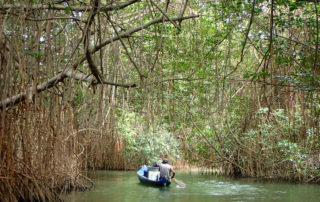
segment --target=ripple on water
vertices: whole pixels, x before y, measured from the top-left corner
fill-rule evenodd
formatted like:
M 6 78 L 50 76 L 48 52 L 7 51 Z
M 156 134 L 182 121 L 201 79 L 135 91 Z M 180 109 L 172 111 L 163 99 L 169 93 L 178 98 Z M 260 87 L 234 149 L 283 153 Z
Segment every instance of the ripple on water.
M 184 186 L 176 185 L 176 188 L 181 189 L 183 189 L 187 187 L 185 186 Z
M 219 178 L 207 176 L 186 174 L 179 176 L 187 185 L 184 189 L 180 188 L 173 184 L 169 187 L 152 187 L 141 184 L 138 180 L 135 172 L 102 171 L 106 177 L 101 177 L 95 180 L 96 187 L 90 191 L 84 192 L 73 192 L 66 197 L 65 201 L 76 202 L 99 201 L 117 202 L 122 201 L 130 202 L 141 201 L 150 201 L 154 202 L 163 201 L 188 202 L 198 201 L 199 202 L 215 201 L 224 202 L 245 201 L 258 202 L 262 201 L 297 202 L 303 201 L 318 202 L 320 197 L 319 186 L 276 183 L 257 183 L 250 180 L 236 180 L 220 177 Z M 108 177 L 113 174 L 118 177 Z
M 206 181 L 202 181 L 197 183 L 198 187 L 198 190 L 200 190 L 201 194 L 210 195 L 216 195 L 214 196 L 221 195 L 256 195 L 264 191 L 263 190 L 263 189 L 253 185 L 234 183 L 223 181 L 210 180 Z

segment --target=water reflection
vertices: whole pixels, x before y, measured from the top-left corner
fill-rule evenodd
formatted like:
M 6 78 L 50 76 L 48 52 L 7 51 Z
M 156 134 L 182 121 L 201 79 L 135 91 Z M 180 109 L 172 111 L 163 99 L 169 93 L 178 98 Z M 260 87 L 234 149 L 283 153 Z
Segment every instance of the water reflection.
M 170 187 L 173 187 L 171 186 L 162 187 L 160 186 L 150 185 L 138 182 L 137 183 L 136 185 L 139 186 L 143 187 L 147 189 L 148 189 L 152 190 L 150 189 L 158 190 L 160 192 L 166 192 L 170 191 Z
M 75 192 L 65 197 L 65 201 L 129 201 L 149 201 L 153 202 L 162 201 L 186 202 L 195 201 L 199 202 L 206 201 L 285 201 L 296 202 L 305 201 L 319 201 L 320 195 L 319 185 L 294 184 L 274 182 L 269 182 L 244 179 L 234 179 L 221 177 L 202 175 L 191 173 L 178 173 L 177 178 L 187 184 L 186 188 L 182 188 L 173 183 L 168 187 L 154 187 L 143 184 L 139 182 L 135 172 L 105 171 L 100 171 L 95 174 L 95 180 L 96 186 L 93 190 L 85 192 Z

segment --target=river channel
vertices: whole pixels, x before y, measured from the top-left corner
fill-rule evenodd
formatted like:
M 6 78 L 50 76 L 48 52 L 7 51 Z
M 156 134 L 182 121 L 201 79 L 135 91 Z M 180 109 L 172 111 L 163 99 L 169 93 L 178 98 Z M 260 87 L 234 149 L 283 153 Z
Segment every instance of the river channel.
M 320 185 L 288 183 L 250 179 L 235 179 L 208 175 L 204 175 L 197 173 L 177 172 L 176 179 L 184 182 L 187 186 L 182 188 L 173 183 L 168 187 L 152 187 L 141 184 L 136 176 L 136 172 L 128 171 L 96 171 L 90 175 L 96 186 L 92 190 L 83 192 L 72 192 L 64 197 L 64 201 L 75 202 L 103 201 L 114 202 L 161 202 L 185 202 L 230 201 L 268 201 L 291 202 L 307 202 L 320 201 Z

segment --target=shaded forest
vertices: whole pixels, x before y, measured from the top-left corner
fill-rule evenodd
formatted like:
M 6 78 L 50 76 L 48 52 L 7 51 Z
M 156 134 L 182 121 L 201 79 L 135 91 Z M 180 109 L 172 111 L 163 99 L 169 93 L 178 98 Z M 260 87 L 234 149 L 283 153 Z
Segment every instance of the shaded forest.
M 294 181 L 319 183 L 320 179 L 320 93 L 319 13 L 320 5 L 318 0 L 246 0 L 224 1 L 212 0 L 110 0 L 34 0 L 30 1 L 1 0 L 0 7 L 0 198 L 4 201 L 35 201 L 60 200 L 60 195 L 73 190 L 86 190 L 94 185 L 87 175 L 87 171 L 93 169 L 104 169 L 119 170 L 136 169 L 142 164 L 155 162 L 165 156 L 177 167 L 197 166 L 213 169 L 220 173 L 231 176 L 277 178 Z

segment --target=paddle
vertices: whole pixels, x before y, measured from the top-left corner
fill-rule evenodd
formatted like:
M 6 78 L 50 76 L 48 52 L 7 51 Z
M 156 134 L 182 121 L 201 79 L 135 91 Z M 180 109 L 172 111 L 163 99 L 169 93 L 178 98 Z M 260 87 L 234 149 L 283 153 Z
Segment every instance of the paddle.
M 178 185 L 182 187 L 185 187 L 186 185 L 186 184 L 180 181 L 175 178 L 170 179 L 173 181 Z

